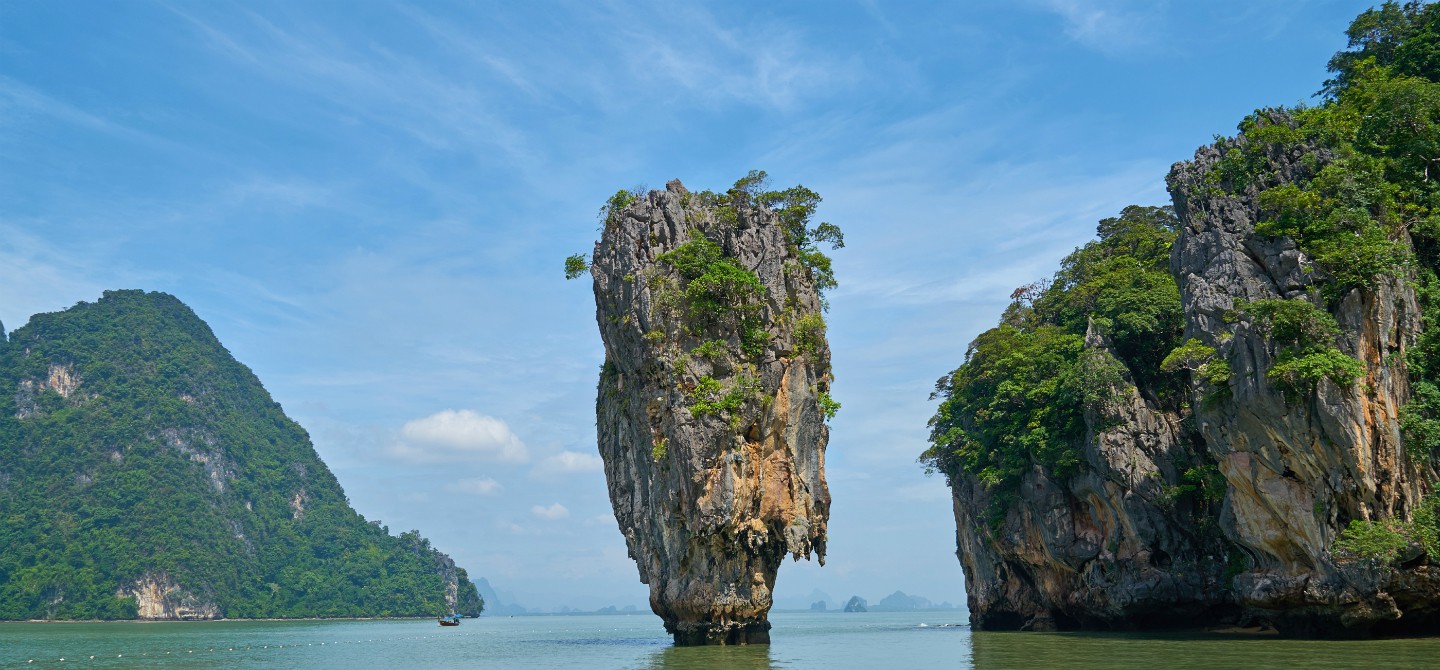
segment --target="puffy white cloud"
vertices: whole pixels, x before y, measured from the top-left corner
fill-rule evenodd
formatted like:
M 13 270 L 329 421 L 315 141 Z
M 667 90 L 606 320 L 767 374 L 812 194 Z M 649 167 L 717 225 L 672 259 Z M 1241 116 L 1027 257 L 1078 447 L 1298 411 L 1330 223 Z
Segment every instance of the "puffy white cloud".
M 494 479 L 477 477 L 463 479 L 446 485 L 445 489 L 450 492 L 482 496 L 492 496 L 497 495 L 503 491 L 504 487 Z
M 603 468 L 603 462 L 597 454 L 575 452 L 566 450 L 542 460 L 534 469 L 534 474 L 542 476 L 589 472 L 600 472 Z
M 446 410 L 408 422 L 400 430 L 400 440 L 387 450 L 394 457 L 414 462 L 447 462 L 457 460 L 491 459 L 506 462 L 525 462 L 528 458 L 528 448 L 510 429 L 504 421 L 469 410 Z
M 569 510 L 561 504 L 557 502 L 547 507 L 538 505 L 532 507 L 531 511 L 533 515 L 539 518 L 547 520 L 557 520 L 569 517 Z

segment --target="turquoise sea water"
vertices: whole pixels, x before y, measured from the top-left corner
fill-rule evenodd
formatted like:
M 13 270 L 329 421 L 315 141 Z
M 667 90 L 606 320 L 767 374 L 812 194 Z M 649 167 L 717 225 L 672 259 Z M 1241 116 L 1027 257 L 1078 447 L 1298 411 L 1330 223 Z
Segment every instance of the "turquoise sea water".
M 648 615 L 537 616 L 470 619 L 458 628 L 441 628 L 431 621 L 362 621 L 0 624 L 0 667 L 89 668 L 149 667 L 168 668 L 626 668 L 645 669 L 898 668 L 1194 668 L 1440 668 L 1440 638 L 1354 642 L 1294 641 L 1262 636 L 972 633 L 962 625 L 964 613 L 829 613 L 774 612 L 771 646 L 674 648 L 655 617 Z

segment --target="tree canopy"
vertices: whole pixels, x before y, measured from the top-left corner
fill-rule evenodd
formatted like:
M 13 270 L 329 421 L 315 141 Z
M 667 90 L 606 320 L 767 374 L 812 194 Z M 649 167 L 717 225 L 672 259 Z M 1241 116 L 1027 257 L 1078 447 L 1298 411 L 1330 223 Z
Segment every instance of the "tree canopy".
M 1016 289 L 999 325 L 981 334 L 969 345 L 964 364 L 937 382 L 934 396 L 943 400 L 931 422 L 931 445 L 921 460 L 951 477 L 966 473 L 995 488 L 1014 486 L 1022 473 L 1038 465 L 1061 477 L 1075 471 L 1084 437 L 1086 405 L 1103 399 L 1131 373 L 1144 393 L 1173 402 L 1180 376 L 1160 369 L 1163 358 L 1178 345 L 1183 323 L 1178 290 L 1168 271 L 1169 250 L 1176 236 L 1176 220 L 1169 208 L 1132 206 L 1097 225 L 1098 239 L 1067 255 L 1053 278 Z M 1085 349 L 1085 334 L 1092 330 L 1111 341 L 1110 352 Z

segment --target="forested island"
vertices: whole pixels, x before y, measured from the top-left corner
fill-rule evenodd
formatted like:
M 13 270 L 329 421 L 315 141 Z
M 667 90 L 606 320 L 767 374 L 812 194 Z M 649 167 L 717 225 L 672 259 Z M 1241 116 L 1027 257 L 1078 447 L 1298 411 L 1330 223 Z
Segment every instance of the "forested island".
M 1436 490 L 1440 437 L 1440 6 L 1392 2 L 1361 14 L 1349 28 L 1350 48 L 1335 55 L 1317 105 L 1259 110 L 1168 174 L 1171 206 L 1130 208 L 1098 225 L 1099 238 L 1065 258 L 1053 278 L 1016 289 L 1000 323 L 971 342 L 962 366 L 939 380 L 926 465 L 945 474 L 952 488 L 972 625 L 978 629 L 1124 629 L 1231 624 L 1273 626 L 1288 636 L 1355 636 L 1436 632 L 1440 619 L 1440 494 Z
M 128 290 L 106 292 L 100 300 L 56 313 L 38 315 L 0 342 L 0 616 L 0 620 L 61 619 L 186 619 L 478 615 L 484 606 L 466 572 L 414 530 L 397 536 L 353 511 L 337 479 L 318 457 L 305 431 L 286 416 L 251 371 L 230 355 L 203 321 L 172 295 Z

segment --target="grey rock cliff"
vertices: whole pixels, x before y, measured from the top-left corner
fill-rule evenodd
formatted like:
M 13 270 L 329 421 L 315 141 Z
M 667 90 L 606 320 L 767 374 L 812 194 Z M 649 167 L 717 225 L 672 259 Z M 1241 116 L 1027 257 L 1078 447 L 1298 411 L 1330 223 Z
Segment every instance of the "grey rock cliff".
M 1172 271 L 1179 283 L 1186 316 L 1186 335 L 1215 348 L 1233 367 L 1229 398 L 1196 403 L 1197 425 L 1228 484 L 1225 533 L 1245 551 L 1253 566 L 1233 580 L 1234 593 L 1244 606 L 1295 632 L 1359 634 L 1402 617 L 1419 581 L 1433 594 L 1439 585 L 1424 567 L 1409 570 L 1336 564 L 1329 549 L 1348 519 L 1406 518 L 1436 475 L 1422 459 L 1408 459 L 1402 448 L 1397 416 L 1410 394 L 1404 354 L 1420 329 L 1420 311 L 1413 288 L 1402 279 L 1383 280 L 1373 287 L 1351 290 L 1332 311 L 1342 330 L 1340 350 L 1363 361 L 1366 374 L 1355 384 L 1345 388 L 1323 378 L 1313 393 L 1290 399 L 1265 376 L 1278 354 L 1269 338 L 1245 319 L 1229 324 L 1223 316 L 1238 300 L 1307 299 L 1321 305 L 1316 280 L 1322 276 L 1290 238 L 1256 236 L 1255 224 L 1262 217 L 1257 199 L 1261 190 L 1296 179 L 1331 159 L 1324 149 L 1269 150 L 1266 181 L 1258 179 L 1234 196 L 1209 187 L 1205 178 L 1228 148 L 1248 141 L 1243 135 L 1220 146 L 1201 147 L 1193 161 L 1175 165 L 1168 181 L 1183 228 L 1172 252 Z M 1272 113 L 1270 123 L 1290 123 L 1282 113 Z M 1307 167 L 1302 157 L 1308 152 L 1320 159 Z
M 768 613 L 777 570 L 786 555 L 799 559 L 815 553 L 823 564 L 830 499 L 823 472 L 828 432 L 819 403 L 830 384 L 829 350 L 822 331 L 796 332 L 805 316 L 819 316 L 821 303 L 807 270 L 796 261 L 774 214 L 756 206 L 722 213 L 716 203 L 672 181 L 664 191 L 651 191 L 609 215 L 591 265 L 599 324 L 606 356 L 597 391 L 598 441 L 615 514 L 642 581 L 650 586 L 650 603 L 678 644 L 768 643 Z M 753 309 L 764 331 L 763 346 L 744 349 L 740 330 L 724 319 L 708 326 L 687 320 L 684 278 L 658 257 L 690 241 L 696 233 L 719 245 L 725 256 L 755 274 L 763 288 Z M 697 402 L 719 403 L 726 409 L 697 407 Z
M 1087 436 L 1083 448 L 1084 463 L 1078 475 L 1061 480 L 1037 468 L 1023 476 L 1019 494 L 1014 501 L 993 501 L 991 492 L 974 476 L 957 477 L 953 486 L 958 552 L 964 572 L 972 626 L 980 630 L 1137 629 L 1185 625 L 1201 619 L 1227 616 L 1233 601 L 1221 583 L 1226 564 L 1225 545 L 1213 520 L 1214 505 L 1201 499 L 1175 496 L 1185 470 L 1197 464 L 1192 437 L 1184 433 L 1181 416 L 1152 406 L 1128 377 L 1114 389 L 1111 399 L 1086 413 Z M 1110 356 L 1108 343 L 1092 331 L 1086 338 L 1087 355 Z
M 1262 190 L 1309 177 L 1334 158 L 1322 147 L 1263 148 L 1258 176 L 1240 188 L 1216 169 L 1227 152 L 1250 141 L 1243 135 L 1198 150 L 1193 161 L 1175 164 L 1167 180 L 1181 228 L 1171 251 L 1171 270 L 1180 290 L 1186 333 L 1231 366 L 1230 382 L 1216 389 L 1194 379 L 1189 404 L 1168 410 L 1157 407 L 1126 377 L 1109 400 L 1087 410 L 1083 465 L 1075 475 L 1058 479 L 1039 467 L 1024 475 L 1014 499 L 997 500 L 977 478 L 963 474 L 952 479 L 959 551 L 976 629 L 1133 628 L 1255 623 L 1272 625 L 1285 635 L 1334 637 L 1434 631 L 1440 619 L 1440 571 L 1420 560 L 1420 547 L 1412 545 L 1396 563 L 1336 559 L 1331 548 L 1350 520 L 1409 520 L 1438 475 L 1425 458 L 1409 458 L 1402 446 L 1398 417 L 1410 394 L 1404 355 L 1422 328 L 1415 289 L 1404 278 L 1383 280 L 1326 301 L 1320 290 L 1324 275 L 1290 238 L 1256 235 Z M 1239 301 L 1279 299 L 1304 300 L 1329 311 L 1340 325 L 1339 350 L 1363 363 L 1363 376 L 1348 387 L 1322 378 L 1313 390 L 1287 393 L 1266 376 L 1280 353 L 1271 337 L 1236 308 Z M 1092 332 L 1085 338 L 1086 355 L 1109 355 L 1105 340 Z M 1207 495 L 1175 496 L 1182 486 L 1206 485 Z M 1212 481 L 1191 479 L 1192 467 L 1216 473 Z M 1260 123 L 1291 123 L 1278 111 Z

